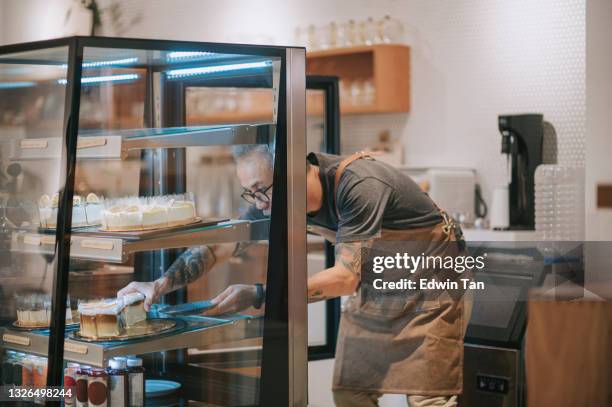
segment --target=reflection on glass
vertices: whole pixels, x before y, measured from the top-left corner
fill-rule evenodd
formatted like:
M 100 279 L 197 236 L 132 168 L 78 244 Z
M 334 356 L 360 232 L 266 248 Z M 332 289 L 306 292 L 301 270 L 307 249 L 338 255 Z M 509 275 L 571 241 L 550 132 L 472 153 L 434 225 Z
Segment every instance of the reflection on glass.
M 66 80 L 68 52 L 67 46 L 51 49 L 0 55 L 0 330 L 4 339 L 6 334 L 17 337 L 13 342 L 1 341 L 0 346 L 2 357 L 2 384 L 6 386 L 28 386 L 43 387 L 46 382 L 47 357 L 39 356 L 47 351 L 46 347 L 37 350 L 38 355 L 32 354 L 29 347 L 18 339 L 32 331 L 48 329 L 51 317 L 51 295 L 56 256 L 53 250 L 43 252 L 40 247 L 46 243 L 53 244 L 55 239 L 55 218 L 52 224 L 40 229 L 39 198 L 44 195 L 57 193 L 64 187 L 64 180 L 60 178 L 60 156 L 56 155 L 46 160 L 28 160 L 26 152 L 60 146 L 64 136 L 63 128 L 65 87 L 58 82 Z M 67 319 L 72 319 L 72 315 L 67 315 Z

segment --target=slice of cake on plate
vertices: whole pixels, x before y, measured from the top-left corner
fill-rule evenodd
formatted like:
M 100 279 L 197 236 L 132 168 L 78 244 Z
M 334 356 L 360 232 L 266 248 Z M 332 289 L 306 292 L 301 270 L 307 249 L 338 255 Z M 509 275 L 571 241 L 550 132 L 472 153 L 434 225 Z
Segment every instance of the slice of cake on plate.
M 107 299 L 98 301 L 80 303 L 78 307 L 80 315 L 80 334 L 85 337 L 94 338 L 107 338 L 116 337 L 121 334 L 122 329 L 119 315 L 123 307 L 121 303 L 115 299 Z
M 125 333 L 125 329 L 147 319 L 146 313 L 144 309 L 144 295 L 140 293 L 131 293 L 123 297 L 80 303 L 79 308 L 81 324 L 80 333 L 82 336 L 96 339 L 99 338 L 111 338 L 116 337 Z

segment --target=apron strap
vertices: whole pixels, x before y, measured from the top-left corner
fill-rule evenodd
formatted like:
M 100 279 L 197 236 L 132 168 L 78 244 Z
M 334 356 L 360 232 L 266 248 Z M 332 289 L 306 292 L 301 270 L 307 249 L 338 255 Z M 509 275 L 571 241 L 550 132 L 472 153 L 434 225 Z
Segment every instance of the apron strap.
M 342 176 L 347 167 L 356 160 L 368 157 L 371 157 L 371 155 L 365 151 L 361 151 L 353 154 L 340 162 L 335 174 L 334 183 L 334 203 L 337 216 L 339 220 L 339 215 L 340 215 L 337 203 L 337 192 L 339 183 Z

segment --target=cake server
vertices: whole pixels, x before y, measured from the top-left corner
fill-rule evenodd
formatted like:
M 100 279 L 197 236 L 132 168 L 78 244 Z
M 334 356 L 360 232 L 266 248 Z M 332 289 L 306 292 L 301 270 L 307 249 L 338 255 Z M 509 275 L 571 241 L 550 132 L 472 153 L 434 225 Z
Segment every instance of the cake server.
M 197 302 L 187 303 L 174 306 L 170 306 L 159 310 L 160 313 L 172 315 L 174 316 L 179 315 L 184 315 L 204 312 L 205 311 L 215 306 L 211 301 L 199 301 Z

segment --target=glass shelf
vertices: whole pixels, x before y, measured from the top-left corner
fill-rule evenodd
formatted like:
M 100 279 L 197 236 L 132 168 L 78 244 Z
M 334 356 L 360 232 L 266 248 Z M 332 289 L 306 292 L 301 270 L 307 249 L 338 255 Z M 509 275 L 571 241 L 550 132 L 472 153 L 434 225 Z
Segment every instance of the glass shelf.
M 70 334 L 75 329 L 66 329 L 65 360 L 99 367 L 106 367 L 109 359 L 112 357 L 189 348 L 252 338 L 261 336 L 263 318 L 238 315 L 217 317 L 195 317 L 175 318 L 179 322 L 181 327 L 177 330 L 145 338 L 121 341 L 87 342 L 72 338 Z M 48 349 L 49 329 L 27 331 L 12 329 L 8 327 L 0 327 L 1 337 L 1 345 L 6 348 L 43 356 L 47 354 Z
M 125 232 L 106 232 L 93 228 L 76 229 L 72 231 L 70 256 L 74 258 L 117 263 L 124 263 L 131 253 L 164 249 L 191 247 L 200 245 L 263 240 L 268 239 L 270 224 L 270 220 L 264 219 L 256 221 L 236 220 L 227 221 L 212 225 L 202 226 L 197 224 L 178 228 L 171 228 L 145 233 L 140 236 Z M 11 251 L 47 255 L 53 255 L 55 250 L 55 231 L 44 232 L 22 230 L 13 232 L 11 243 Z
M 126 159 L 130 150 L 135 150 L 159 148 L 178 148 L 196 146 L 207 146 L 249 144 L 268 144 L 273 140 L 276 129 L 276 124 L 260 124 L 256 125 L 239 124 L 235 125 L 225 125 L 159 128 L 120 130 L 111 132 L 107 131 L 85 131 L 80 133 L 77 145 L 77 159 Z M 53 138 L 23 139 L 14 141 L 10 157 L 12 161 L 51 159 L 58 159 L 60 155 L 62 139 L 58 136 Z

